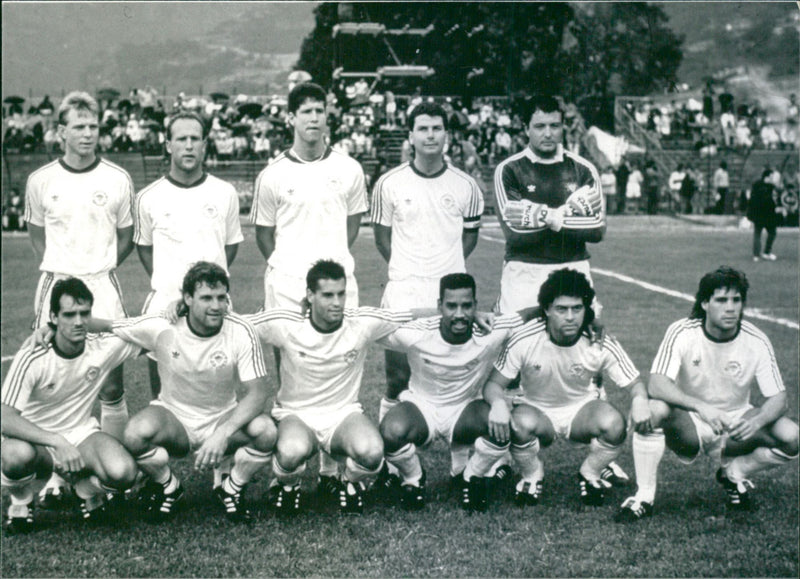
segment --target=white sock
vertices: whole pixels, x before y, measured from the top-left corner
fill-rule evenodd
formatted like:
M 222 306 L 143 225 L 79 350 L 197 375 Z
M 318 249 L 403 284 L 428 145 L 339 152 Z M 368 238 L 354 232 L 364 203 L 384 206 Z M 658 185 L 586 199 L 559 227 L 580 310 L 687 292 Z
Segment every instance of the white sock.
M 662 429 L 656 429 L 651 433 L 645 434 L 633 433 L 632 448 L 637 486 L 636 499 L 640 502 L 654 503 L 657 485 L 657 471 L 665 449 L 665 437 Z
M 450 449 L 451 463 L 450 476 L 460 475 L 465 470 L 469 457 L 471 446 L 453 443 Z
M 523 480 L 530 481 L 535 481 L 543 479 L 543 466 L 541 461 L 538 456 L 540 449 L 540 444 L 538 438 L 535 438 L 527 444 L 522 445 L 512 444 L 510 448 L 510 454 L 519 470 Z
M 776 448 L 758 447 L 751 453 L 734 458 L 730 463 L 725 470 L 728 477 L 731 481 L 737 483 L 743 480 L 749 480 L 752 475 L 765 470 L 786 464 L 792 460 L 796 460 L 798 456 L 790 456 Z
M 285 487 L 293 487 L 300 484 L 301 477 L 306 468 L 306 463 L 304 462 L 298 466 L 294 471 L 286 471 L 279 463 L 276 455 L 273 454 L 272 463 L 273 474 L 278 482 Z
M 337 477 L 339 469 L 339 463 L 328 453 L 323 450 L 319 450 L 319 476 Z
M 596 482 L 601 480 L 601 471 L 621 453 L 622 445 L 612 445 L 597 438 L 592 438 L 589 446 L 590 448 L 589 453 L 580 468 L 580 472 L 583 477 L 592 482 Z
M 171 471 L 168 465 L 169 455 L 166 449 L 159 446 L 157 446 L 134 458 L 142 471 L 146 473 L 154 482 L 164 485 L 170 483 Z
M 123 440 L 123 433 L 129 419 L 129 415 L 126 401 L 123 394 L 119 399 L 112 401 L 100 400 L 101 416 L 100 421 L 102 430 L 118 440 Z
M 390 399 L 385 396 L 380 399 L 379 410 L 378 423 L 380 424 L 383 420 L 387 412 L 399 404 L 400 401 L 396 399 Z
M 226 474 L 229 476 L 232 468 L 233 460 L 233 455 L 225 455 L 217 468 L 213 468 L 213 488 L 216 488 L 222 485 L 222 481 Z
M 510 466 L 512 462 L 512 459 L 510 453 L 505 453 L 499 460 L 494 463 L 490 469 L 487 474 L 488 477 L 493 477 L 501 466 L 507 465 Z
M 358 483 L 373 476 L 377 475 L 383 465 L 383 459 L 375 470 L 371 470 L 359 464 L 351 458 L 349 457 L 345 460 L 344 480 L 354 483 Z
M 11 499 L 11 503 L 15 505 L 28 505 L 32 503 L 35 494 L 34 489 L 34 485 L 36 478 L 34 473 L 19 479 L 10 479 L 5 474 L 0 472 L 0 485 L 4 488 L 8 489 Z
M 243 487 L 251 481 L 253 477 L 271 461 L 273 456 L 272 452 L 263 452 L 253 448 L 244 446 L 236 450 L 233 459 L 233 465 L 229 476 L 223 484 L 224 490 L 232 494 L 240 492 Z
M 42 492 L 49 488 L 58 489 L 62 489 L 69 488 L 70 484 L 56 472 L 54 470 L 47 481 L 41 491 Z
M 508 444 L 497 446 L 484 437 L 479 437 L 475 442 L 475 452 L 469 460 L 464 472 L 464 479 L 469 480 L 474 476 L 481 477 L 485 477 L 494 463 L 498 461 L 504 454 L 508 452 L 509 446 Z
M 422 473 L 421 463 L 414 444 L 409 443 L 392 453 L 385 453 L 386 461 L 396 467 L 400 475 L 402 483 L 418 486 Z

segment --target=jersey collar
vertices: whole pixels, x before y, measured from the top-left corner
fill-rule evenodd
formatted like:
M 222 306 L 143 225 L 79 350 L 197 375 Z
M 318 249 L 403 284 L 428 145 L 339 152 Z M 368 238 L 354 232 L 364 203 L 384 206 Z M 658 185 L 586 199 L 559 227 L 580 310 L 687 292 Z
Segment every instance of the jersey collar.
M 60 157 L 58 160 L 62 168 L 71 173 L 78 174 L 90 172 L 94 169 L 100 164 L 101 160 L 100 156 L 96 156 L 94 161 L 88 166 L 82 169 L 77 169 L 69 165 L 65 162 L 63 157 Z
M 446 172 L 448 168 L 448 164 L 445 160 L 441 169 L 431 174 L 427 174 L 423 173 L 417 168 L 412 159 L 409 164 L 413 172 L 417 175 L 423 178 L 428 179 L 432 179 L 440 176 Z
M 198 186 L 205 182 L 208 176 L 207 172 L 203 172 L 201 176 L 195 181 L 190 184 L 186 184 L 179 182 L 172 177 L 168 172 L 165 177 L 170 183 L 179 188 L 188 189 Z
M 73 354 L 69 354 L 62 351 L 58 346 L 54 336 L 50 343 L 51 343 L 54 352 L 60 357 L 64 359 L 75 359 L 79 357 L 83 354 L 85 350 L 85 346 L 79 351 Z
M 333 149 L 328 145 L 321 157 L 313 161 L 306 161 L 300 158 L 293 152 L 291 148 L 286 151 L 285 156 L 290 160 L 296 163 L 301 164 L 312 164 L 327 159 L 330 155 Z
M 544 158 L 539 156 L 531 150 L 530 146 L 526 146 L 524 150 L 525 154 L 533 163 L 546 164 L 554 164 L 563 162 L 564 158 L 564 154 L 563 145 L 559 144 L 555 154 L 552 158 Z
M 710 341 L 714 343 L 722 344 L 730 342 L 737 338 L 741 330 L 741 321 L 739 324 L 734 335 L 729 338 L 723 339 L 716 338 L 710 334 L 708 332 L 705 327 L 705 320 L 701 326 L 703 331 L 704 336 Z

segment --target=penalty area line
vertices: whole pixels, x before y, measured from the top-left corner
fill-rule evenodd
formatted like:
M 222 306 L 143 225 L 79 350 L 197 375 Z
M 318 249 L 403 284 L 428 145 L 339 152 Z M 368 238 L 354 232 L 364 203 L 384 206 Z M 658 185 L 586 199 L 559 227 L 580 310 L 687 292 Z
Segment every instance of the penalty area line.
M 694 303 L 694 296 L 681 292 L 673 290 L 634 278 L 626 275 L 592 266 L 591 272 L 618 280 L 627 283 L 635 285 L 644 289 L 679 299 L 690 303 Z M 800 325 L 795 321 L 766 314 L 752 308 L 746 308 L 744 312 L 745 316 L 755 319 L 766 321 L 792 329 L 796 330 L 800 330 Z M 504 240 L 484 235 L 480 238 L 497 243 L 504 243 Z

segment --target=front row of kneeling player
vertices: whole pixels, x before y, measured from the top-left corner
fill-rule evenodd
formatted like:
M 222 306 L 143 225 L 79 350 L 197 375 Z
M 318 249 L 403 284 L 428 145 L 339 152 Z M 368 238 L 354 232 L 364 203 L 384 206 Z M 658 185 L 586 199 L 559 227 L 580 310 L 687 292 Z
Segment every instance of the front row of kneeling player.
M 228 275 L 216 265 L 200 262 L 184 278 L 181 316 L 174 324 L 160 315 L 110 321 L 91 319 L 92 294 L 77 278 L 58 282 L 51 298 L 51 339 L 47 345 L 24 345 L 15 357 L 2 387 L 2 485 L 10 492 L 7 526 L 15 532 L 33 527 L 33 497 L 54 467 L 71 477 L 83 519 L 106 519 L 120 493 L 133 486 L 140 470 L 145 483 L 139 492 L 139 504 L 156 520 L 171 517 L 185 494 L 167 461 L 196 450 L 195 468 L 216 467 L 214 495 L 228 518 L 242 521 L 250 517 L 242 499 L 245 486 L 266 466 L 274 473 L 267 500 L 278 512 L 297 513 L 305 506 L 299 484 L 308 460 L 320 449 L 340 460 L 340 476 L 321 478 L 318 489 L 345 513 L 361 513 L 367 482 L 378 476 L 376 491 L 410 509 L 424 508 L 426 476 L 416 451 L 440 436 L 453 447 L 474 447 L 466 464 L 452 464 L 451 475 L 466 509 L 487 509 L 487 472 L 509 452 L 520 475 L 514 500 L 521 505 L 538 503 L 545 472 L 539 451 L 561 437 L 590 446 L 575 484 L 585 505 L 602 505 L 608 484 L 600 474 L 619 454 L 627 435 L 626 418 L 601 397 L 591 379 L 599 374 L 630 390 L 637 493 L 622 504 L 617 520 L 636 520 L 652 513 L 657 470 L 665 445 L 689 461 L 702 451 L 720 457 L 718 476 L 732 508 L 749 508 L 753 473 L 798 458 L 798 426 L 785 416 L 786 395 L 769 338 L 741 317 L 749 286 L 743 273 L 724 266 L 702 278 L 691 317 L 672 324 L 660 346 L 647 387 L 615 338 L 590 333 L 594 292 L 583 274 L 565 268 L 551 274 L 539 293 L 540 308 L 497 316 L 490 330 L 477 325 L 475 280 L 465 273 L 442 277 L 438 317 L 431 311 L 396 312 L 366 307 L 345 310 L 345 271 L 335 262 L 321 261 L 307 275 L 308 314 L 276 309 L 245 317 L 228 313 Z M 107 371 L 144 350 L 156 353 L 162 384 L 160 396 L 130 420 L 121 443 L 101 431 L 90 410 Z M 358 398 L 368 346 L 373 342 L 407 354 L 412 371 L 409 387 L 382 419 L 379 430 L 363 413 Z M 269 390 L 262 348 L 266 344 L 281 348 L 281 384 L 270 416 L 265 410 Z M 759 407 L 750 406 L 750 391 L 755 380 L 766 401 Z M 506 388 L 519 373 L 522 389 L 510 393 Z

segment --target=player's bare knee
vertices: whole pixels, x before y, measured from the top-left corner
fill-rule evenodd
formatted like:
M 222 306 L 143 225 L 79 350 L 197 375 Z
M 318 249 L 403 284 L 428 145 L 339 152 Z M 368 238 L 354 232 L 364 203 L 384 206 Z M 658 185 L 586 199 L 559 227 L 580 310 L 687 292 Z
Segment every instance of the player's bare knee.
M 512 429 L 512 441 L 516 444 L 527 444 L 537 437 L 538 422 L 534 413 L 525 411 L 522 407 L 518 407 L 512 414 L 513 418 Z
M 136 455 L 146 450 L 150 445 L 158 430 L 158 425 L 151 420 L 146 416 L 139 415 L 132 417 L 125 428 L 123 436 L 123 444 L 130 452 Z
M 604 413 L 599 419 L 598 424 L 600 431 L 599 438 L 610 444 L 617 445 L 621 444 L 625 441 L 626 435 L 626 427 L 625 422 L 621 414 L 616 411 Z
M 267 414 L 262 414 L 253 419 L 247 426 L 247 434 L 252 438 L 252 446 L 257 450 L 264 452 L 269 452 L 274 448 L 277 441 L 277 428 L 273 420 Z
M 361 437 L 352 444 L 352 457 L 355 462 L 364 467 L 370 469 L 376 469 L 380 464 L 384 455 L 384 448 L 383 441 L 378 437 Z
M 104 383 L 99 394 L 99 399 L 107 401 L 114 401 L 120 399 L 124 394 L 124 387 L 122 377 L 122 366 L 118 366 L 109 374 Z
M 279 438 L 275 446 L 279 459 L 280 465 L 287 470 L 294 470 L 311 457 L 313 450 L 306 440 L 292 439 L 284 439 Z
M 649 399 L 648 404 L 651 417 L 651 425 L 656 428 L 662 425 L 668 418 L 670 414 L 670 408 L 668 404 L 661 400 L 653 399 Z
M 9 478 L 16 479 L 29 475 L 34 471 L 37 455 L 36 448 L 28 442 L 16 439 L 4 439 L 0 453 L 0 457 L 2 464 L 2 470 Z
M 778 448 L 787 455 L 792 457 L 796 457 L 800 451 L 800 447 L 798 425 L 792 421 L 787 419 L 780 429 L 775 429 L 774 435 L 779 444 Z
M 119 491 L 123 491 L 132 487 L 135 481 L 138 469 L 136 463 L 130 455 L 119 454 L 108 460 L 104 461 L 102 466 L 103 472 L 97 473 L 106 485 Z
M 403 446 L 408 442 L 409 426 L 405 421 L 394 416 L 387 416 L 380 425 L 380 433 L 387 450 L 391 452 L 396 450 Z

